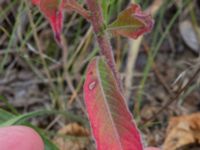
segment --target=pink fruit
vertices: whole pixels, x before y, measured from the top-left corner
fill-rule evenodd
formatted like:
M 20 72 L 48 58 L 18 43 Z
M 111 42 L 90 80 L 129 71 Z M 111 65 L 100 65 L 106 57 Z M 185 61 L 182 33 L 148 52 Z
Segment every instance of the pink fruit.
M 0 149 L 3 150 L 44 150 L 44 146 L 43 142 L 41 138 L 36 131 L 35 131 L 31 128 L 24 126 L 11 126 L 9 127 L 4 127 L 0 128 Z

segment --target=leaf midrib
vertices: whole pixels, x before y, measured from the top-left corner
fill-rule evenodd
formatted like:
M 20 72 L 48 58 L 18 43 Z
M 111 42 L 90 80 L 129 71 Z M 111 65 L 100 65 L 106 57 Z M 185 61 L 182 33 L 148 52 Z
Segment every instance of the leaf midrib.
M 120 139 L 119 135 L 117 131 L 118 131 L 116 126 L 115 125 L 114 120 L 113 120 L 111 112 L 110 113 L 109 109 L 110 111 L 109 106 L 106 101 L 106 95 L 103 88 L 101 81 L 101 76 L 99 70 L 99 59 L 98 59 L 96 64 L 97 66 L 96 65 L 97 70 L 97 74 L 100 86 L 101 92 L 102 90 L 102 94 L 104 101 L 104 103 L 106 107 L 106 110 L 110 119 L 109 120 L 111 121 L 112 125 L 112 127 L 115 133 L 115 138 L 116 136 L 117 140 L 120 144 L 120 149 L 123 150 L 123 146 L 120 140 Z

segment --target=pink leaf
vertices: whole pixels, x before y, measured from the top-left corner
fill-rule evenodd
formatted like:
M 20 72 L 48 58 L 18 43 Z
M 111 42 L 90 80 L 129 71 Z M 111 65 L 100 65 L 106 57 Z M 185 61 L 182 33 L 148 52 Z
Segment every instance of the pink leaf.
M 90 20 L 90 13 L 81 6 L 77 1 L 78 0 L 63 0 L 62 5 L 62 7 L 69 11 L 75 11 L 84 17 L 85 19 Z
M 60 43 L 61 38 L 61 34 L 63 25 L 63 12 L 64 10 L 73 11 L 71 10 L 75 11 L 80 14 L 87 19 L 89 19 L 89 13 L 75 0 L 32 0 L 32 3 L 36 5 L 40 8 L 41 12 L 43 13 L 50 23 L 54 33 L 56 40 Z
M 141 150 L 143 149 L 141 141 L 140 135 L 126 104 L 124 98 L 121 93 L 118 87 L 115 79 L 113 74 L 111 70 L 103 58 L 97 58 L 90 62 L 88 67 L 86 76 L 86 80 L 84 84 L 84 97 L 89 119 L 90 121 L 94 137 L 96 141 L 97 147 L 98 150 Z
M 60 42 L 62 29 L 63 23 L 63 11 L 62 9 L 60 0 L 32 0 L 33 4 L 37 5 L 39 7 L 41 11 L 49 21 L 53 30 L 55 37 L 58 42 Z
M 130 4 L 125 10 L 121 12 L 116 20 L 108 26 L 108 30 L 112 32 L 113 34 L 118 35 L 119 35 L 135 39 L 139 36 L 147 32 L 150 32 L 153 26 L 154 22 L 151 16 L 141 11 L 141 9 L 139 5 L 135 4 Z
M 40 1 L 41 0 L 32 0 L 32 3 L 36 5 L 39 5 Z

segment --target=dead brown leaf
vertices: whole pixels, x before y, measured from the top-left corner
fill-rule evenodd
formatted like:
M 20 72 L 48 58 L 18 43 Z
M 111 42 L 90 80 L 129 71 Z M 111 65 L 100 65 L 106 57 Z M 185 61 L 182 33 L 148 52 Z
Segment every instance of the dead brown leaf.
M 186 145 L 193 144 L 200 144 L 200 113 L 196 113 L 191 115 L 186 115 L 178 117 L 174 117 L 170 119 L 169 124 L 167 130 L 166 138 L 163 146 L 163 150 L 177 150 L 177 149 Z
M 58 146 L 59 150 L 82 150 L 86 149 L 86 148 L 89 143 L 89 131 L 87 129 L 76 123 L 72 123 L 65 126 L 58 131 L 58 137 L 57 135 L 54 139 L 54 143 Z

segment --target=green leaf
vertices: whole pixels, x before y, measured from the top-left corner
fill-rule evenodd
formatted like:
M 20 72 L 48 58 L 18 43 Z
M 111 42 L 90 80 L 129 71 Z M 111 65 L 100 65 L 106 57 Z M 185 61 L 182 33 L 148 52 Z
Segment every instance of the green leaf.
M 0 127 L 10 126 L 12 125 L 19 124 L 30 118 L 33 118 L 31 117 L 42 115 L 51 113 L 49 111 L 45 111 L 44 110 L 40 111 L 32 112 L 20 115 L 14 116 L 6 121 L 6 122 L 0 124 Z
M 139 5 L 135 4 L 130 4 L 125 10 L 121 12 L 115 21 L 109 25 L 108 24 L 107 30 L 114 34 L 115 35 L 119 35 L 135 39 L 139 36 L 147 32 L 151 31 L 154 22 L 151 16 L 141 11 L 141 9 Z
M 4 123 L 6 123 L 4 122 L 14 117 L 14 115 L 2 109 L 0 109 L 0 125 Z

